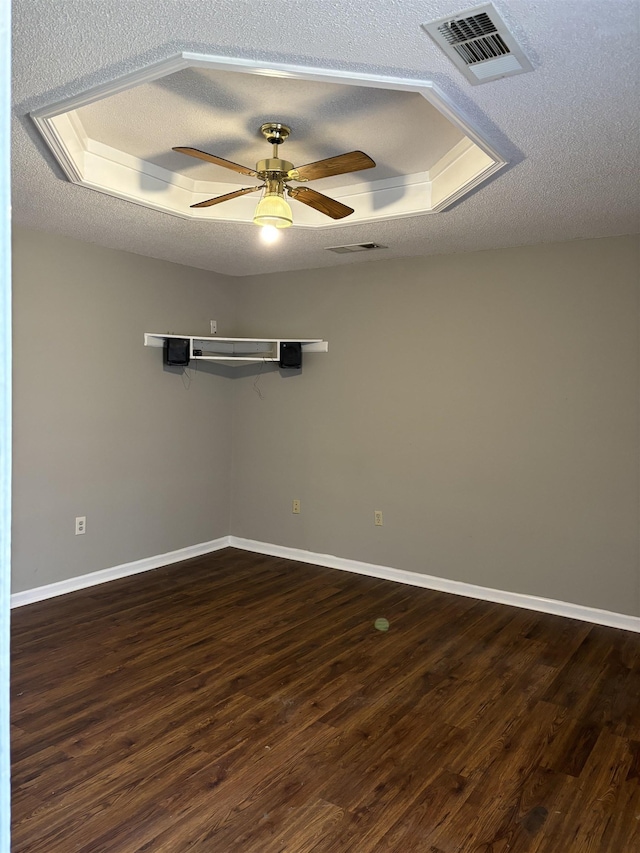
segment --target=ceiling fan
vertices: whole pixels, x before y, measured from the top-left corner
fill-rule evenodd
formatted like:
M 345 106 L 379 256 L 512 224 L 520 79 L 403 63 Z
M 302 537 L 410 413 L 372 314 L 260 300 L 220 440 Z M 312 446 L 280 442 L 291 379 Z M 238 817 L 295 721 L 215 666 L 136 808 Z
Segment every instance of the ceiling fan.
M 278 147 L 290 136 L 291 128 L 275 121 L 261 125 L 260 130 L 267 142 L 273 145 L 272 157 L 258 161 L 255 170 L 194 148 L 175 146 L 172 150 L 218 165 L 247 176 L 259 178 L 264 182 L 258 186 L 247 187 L 191 205 L 192 208 L 204 208 L 264 189 L 264 194 L 257 206 L 253 220 L 257 225 L 284 228 L 290 226 L 293 221 L 291 209 L 285 198 L 285 190 L 288 196 L 336 220 L 350 215 L 354 210 L 338 201 L 307 187 L 288 186 L 290 181 L 305 182 L 370 168 L 376 165 L 369 156 L 360 151 L 354 151 L 310 163 L 296 168 L 291 162 L 278 158 Z

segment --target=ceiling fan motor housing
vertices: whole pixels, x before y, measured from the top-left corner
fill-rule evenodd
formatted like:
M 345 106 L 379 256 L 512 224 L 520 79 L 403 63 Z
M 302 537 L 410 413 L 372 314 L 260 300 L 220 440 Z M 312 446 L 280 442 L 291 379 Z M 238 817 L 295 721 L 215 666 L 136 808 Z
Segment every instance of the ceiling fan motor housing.
M 256 171 L 261 177 L 264 172 L 266 177 L 270 177 L 270 173 L 282 173 L 287 174 L 294 169 L 293 163 L 279 158 L 268 158 L 259 161 L 256 165 Z

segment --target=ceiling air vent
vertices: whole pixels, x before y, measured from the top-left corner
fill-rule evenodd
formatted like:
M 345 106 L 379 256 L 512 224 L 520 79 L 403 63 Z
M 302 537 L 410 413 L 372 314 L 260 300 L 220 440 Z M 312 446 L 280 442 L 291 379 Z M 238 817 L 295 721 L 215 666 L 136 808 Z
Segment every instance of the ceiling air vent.
M 511 76 L 533 70 L 532 66 L 491 3 L 458 13 L 455 17 L 444 18 L 421 25 L 425 30 L 472 84 L 476 85 L 504 77 Z
M 356 244 L 334 247 L 326 247 L 327 250 L 338 254 L 358 252 L 369 251 L 379 249 L 384 249 L 389 248 L 380 244 L 372 243 L 364 243 L 362 244 Z

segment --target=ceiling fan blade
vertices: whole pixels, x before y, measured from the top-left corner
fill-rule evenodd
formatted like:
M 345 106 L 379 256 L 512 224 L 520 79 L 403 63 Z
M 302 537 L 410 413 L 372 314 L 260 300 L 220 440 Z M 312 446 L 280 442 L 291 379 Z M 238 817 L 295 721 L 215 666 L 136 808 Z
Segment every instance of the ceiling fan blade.
M 296 168 L 289 173 L 291 179 L 297 180 L 301 179 L 308 180 L 314 180 L 375 167 L 376 162 L 362 151 L 353 151 L 304 165 Z
M 244 175 L 253 177 L 257 176 L 257 172 L 254 170 L 208 153 L 195 148 L 185 147 L 175 147 L 171 150 L 204 160 L 229 169 Z
M 288 188 L 288 194 L 293 198 L 309 206 L 334 219 L 341 219 L 353 213 L 353 209 L 339 202 L 312 189 L 305 187 L 298 187 L 294 188 Z
M 190 206 L 192 208 L 202 208 L 207 207 L 250 193 L 255 192 L 262 189 L 264 185 L 261 186 L 245 188 L 219 196 L 204 201 Z

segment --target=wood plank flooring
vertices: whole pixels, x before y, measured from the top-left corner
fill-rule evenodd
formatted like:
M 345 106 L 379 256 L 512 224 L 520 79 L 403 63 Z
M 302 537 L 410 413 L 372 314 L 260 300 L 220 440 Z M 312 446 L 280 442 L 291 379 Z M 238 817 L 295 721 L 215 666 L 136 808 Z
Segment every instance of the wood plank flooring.
M 640 635 L 231 549 L 13 611 L 13 853 L 346 853 L 629 853 L 640 850 Z M 390 620 L 387 634 L 373 628 L 377 616 Z

